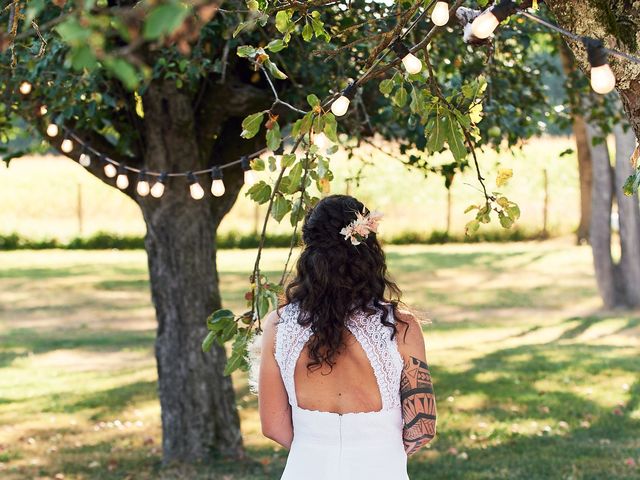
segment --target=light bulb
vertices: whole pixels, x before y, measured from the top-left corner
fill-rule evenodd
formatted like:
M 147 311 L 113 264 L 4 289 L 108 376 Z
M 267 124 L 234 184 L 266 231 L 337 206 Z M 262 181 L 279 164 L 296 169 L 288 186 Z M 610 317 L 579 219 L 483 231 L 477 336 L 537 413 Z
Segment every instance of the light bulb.
M 331 110 L 334 115 L 338 117 L 345 115 L 348 109 L 350 103 L 350 99 L 343 95 L 342 94 L 339 98 L 334 101 L 331 105 Z
M 61 150 L 65 153 L 70 153 L 73 149 L 73 143 L 70 139 L 66 138 L 62 141 L 61 146 Z
M 138 178 L 138 182 L 136 186 L 136 190 L 138 194 L 143 197 L 148 195 L 150 192 L 150 187 L 147 178 L 146 173 L 143 169 L 139 174 Z
M 89 167 L 91 163 L 91 158 L 88 154 L 84 153 L 82 153 L 79 158 L 79 163 L 84 167 Z
M 116 179 L 116 186 L 120 189 L 124 190 L 125 189 L 129 186 L 129 180 L 127 175 L 123 168 L 121 169 Z
M 438 1 L 435 6 L 431 14 L 431 18 L 433 23 L 438 26 L 443 26 L 447 24 L 449 20 L 449 6 L 447 2 L 443 1 Z
M 410 74 L 415 74 L 419 73 L 422 69 L 422 62 L 416 57 L 410 53 L 403 58 L 402 57 L 402 62 L 406 70 Z
M 165 188 L 165 186 L 162 180 L 158 180 L 153 186 L 150 191 L 151 196 L 155 198 L 159 198 L 163 195 Z
M 472 34 L 476 37 L 480 39 L 485 39 L 492 35 L 495 30 L 499 24 L 499 22 L 495 15 L 488 9 L 481 14 L 477 17 L 476 17 L 472 23 Z
M 117 171 L 116 167 L 112 164 L 111 163 L 107 163 L 104 167 L 104 171 L 105 175 L 109 178 L 113 178 L 117 175 Z
M 194 199 L 198 200 L 203 198 L 205 193 L 203 188 L 198 182 L 195 176 L 192 172 L 188 172 L 187 177 L 189 184 L 190 195 Z
M 59 131 L 59 129 L 57 125 L 52 123 L 53 124 L 49 124 L 46 129 L 46 134 L 51 137 L 54 137 L 58 135 Z
M 225 192 L 225 188 L 224 183 L 222 179 L 223 177 L 221 169 L 218 167 L 213 167 L 212 172 L 212 178 L 211 193 L 216 197 L 222 196 Z
M 20 84 L 19 89 L 20 93 L 24 95 L 28 95 L 32 90 L 32 86 L 29 82 L 25 81 L 24 81 Z
M 313 143 L 317 146 L 319 150 L 326 150 L 332 143 L 326 135 L 322 131 L 314 136 Z
M 606 94 L 610 92 L 615 88 L 616 82 L 614 74 L 608 64 L 591 68 L 591 86 L 596 93 L 602 94 Z
M 40 115 L 43 116 L 47 114 L 48 110 L 46 106 L 47 105 L 41 105 L 39 111 Z

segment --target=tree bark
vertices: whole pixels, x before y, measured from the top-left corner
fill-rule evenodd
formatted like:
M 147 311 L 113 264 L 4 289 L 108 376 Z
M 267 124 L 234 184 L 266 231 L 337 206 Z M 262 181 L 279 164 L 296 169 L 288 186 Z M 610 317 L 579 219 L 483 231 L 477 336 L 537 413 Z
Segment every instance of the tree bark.
M 592 141 L 587 132 L 585 119 L 581 112 L 583 109 L 578 100 L 569 95 L 571 106 L 571 110 L 572 130 L 575 138 L 577 155 L 580 190 L 580 222 L 576 232 L 576 238 L 577 244 L 588 243 L 591 217 L 592 166 L 592 162 L 589 145 Z M 576 66 L 573 54 L 567 45 L 561 38 L 558 43 L 560 56 L 564 71 L 567 78 L 571 75 Z
M 621 255 L 619 270 L 624 290 L 626 307 L 636 307 L 640 306 L 640 263 L 640 212 L 638 195 L 626 196 L 622 188 L 626 180 L 633 172 L 630 159 L 635 149 L 636 143 L 635 135 L 631 129 L 625 131 L 619 123 L 614 128 L 616 151 L 615 180 L 615 190 L 620 222 L 620 233 Z
M 590 232 L 590 241 L 593 252 L 594 266 L 597 285 L 605 307 L 612 308 L 620 305 L 622 301 L 618 284 L 618 276 L 613 261 L 611 250 L 611 217 L 613 194 L 613 172 L 606 143 L 601 143 L 597 145 L 590 145 L 594 179 L 592 187 L 592 214 Z M 591 137 L 601 135 L 598 127 L 592 124 L 587 124 L 587 131 Z
M 223 375 L 226 358 L 224 347 L 216 345 L 206 354 L 201 351 L 201 344 L 207 332 L 205 320 L 210 313 L 221 306 L 216 260 L 215 236 L 219 223 L 235 202 L 243 182 L 240 168 L 225 169 L 225 196 L 218 198 L 206 195 L 204 199 L 196 200 L 190 197 L 187 180 L 183 177 L 171 177 L 161 199 L 134 196 L 142 211 L 147 228 L 145 242 L 148 258 L 152 298 L 158 321 L 156 351 L 163 434 L 163 459 L 165 463 L 203 461 L 215 454 L 236 458 L 244 457 L 239 421 L 231 378 Z M 191 99 L 171 82 L 151 84 L 143 97 L 144 111 L 145 164 L 162 171 L 184 171 L 200 169 L 208 162 L 209 155 L 214 155 L 218 165 L 235 159 L 256 149 L 258 143 L 239 141 L 241 118 L 229 117 L 216 128 L 216 141 L 207 138 L 206 153 L 200 145 L 196 118 Z M 204 190 L 210 189 L 210 179 L 199 177 Z M 250 112 L 258 109 L 257 105 L 249 105 Z

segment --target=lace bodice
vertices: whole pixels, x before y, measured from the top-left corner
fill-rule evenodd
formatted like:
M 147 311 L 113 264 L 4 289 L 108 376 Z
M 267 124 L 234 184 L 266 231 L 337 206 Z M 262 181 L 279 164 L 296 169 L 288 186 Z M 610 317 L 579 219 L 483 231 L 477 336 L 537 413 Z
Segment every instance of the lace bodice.
M 403 362 L 397 346 L 396 336 L 392 341 L 391 336 L 392 330 L 380 322 L 382 311 L 372 315 L 362 312 L 355 315 L 346 322 L 347 327 L 361 345 L 372 366 L 381 395 L 383 411 L 400 407 L 400 378 L 403 366 Z M 310 337 L 312 332 L 310 327 L 301 326 L 297 321 L 300 314 L 299 304 L 287 304 L 281 311 L 276 333 L 275 358 L 279 366 L 291 406 L 297 407 L 294 379 L 294 373 L 297 360 Z M 386 321 L 395 322 L 391 310 Z

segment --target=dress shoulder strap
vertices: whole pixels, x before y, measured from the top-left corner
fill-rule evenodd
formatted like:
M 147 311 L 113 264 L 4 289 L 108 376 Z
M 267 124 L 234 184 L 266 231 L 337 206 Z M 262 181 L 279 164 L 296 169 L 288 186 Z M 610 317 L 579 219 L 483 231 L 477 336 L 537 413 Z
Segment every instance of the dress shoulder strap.
M 381 396 L 383 410 L 390 410 L 400 406 L 400 382 L 403 366 L 403 362 L 398 348 L 397 337 L 391 338 L 393 332 L 391 328 L 381 322 L 383 310 L 381 310 L 370 316 L 364 312 L 360 312 L 352 316 L 347 322 L 347 326 L 363 348 L 370 362 L 378 384 Z M 385 305 L 382 307 L 388 311 L 386 321 L 395 324 L 392 305 Z
M 280 318 L 276 327 L 275 358 L 280 370 L 284 385 L 287 391 L 289 399 L 289 403 L 293 406 L 297 406 L 297 400 L 295 392 L 294 375 L 296 363 L 305 345 L 309 340 L 311 333 L 311 328 L 300 325 L 298 321 L 301 312 L 298 303 L 292 303 L 284 306 L 280 312 Z

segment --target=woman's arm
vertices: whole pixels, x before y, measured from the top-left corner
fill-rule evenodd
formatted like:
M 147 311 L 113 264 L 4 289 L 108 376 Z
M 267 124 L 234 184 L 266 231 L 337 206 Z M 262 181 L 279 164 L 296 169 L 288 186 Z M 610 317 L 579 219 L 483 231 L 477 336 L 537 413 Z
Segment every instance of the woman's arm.
M 436 401 L 430 374 L 426 359 L 424 338 L 420 325 L 414 316 L 408 312 L 402 312 L 400 318 L 408 323 L 407 327 L 398 322 L 398 325 L 406 328 L 406 337 L 402 328 L 399 328 L 398 341 L 399 349 L 403 358 L 404 366 L 401 377 L 400 392 L 404 423 L 403 438 L 406 454 L 411 455 L 432 440 L 436 434 Z
M 262 338 L 262 345 L 259 378 L 259 410 L 263 435 L 273 440 L 286 448 L 290 448 L 293 437 L 293 430 L 290 407 L 286 390 L 274 355 L 275 339 L 278 317 L 277 311 L 273 311 L 265 317 Z

